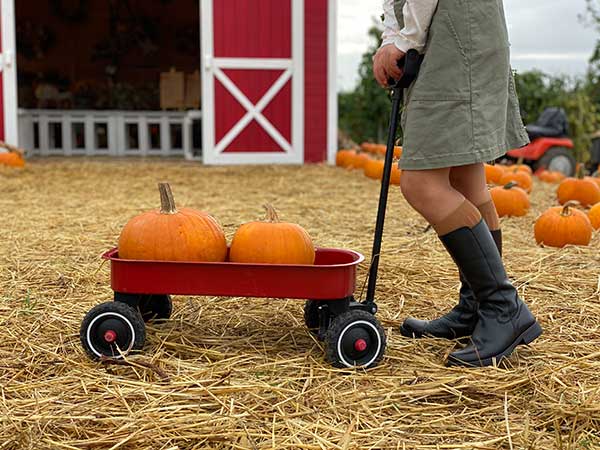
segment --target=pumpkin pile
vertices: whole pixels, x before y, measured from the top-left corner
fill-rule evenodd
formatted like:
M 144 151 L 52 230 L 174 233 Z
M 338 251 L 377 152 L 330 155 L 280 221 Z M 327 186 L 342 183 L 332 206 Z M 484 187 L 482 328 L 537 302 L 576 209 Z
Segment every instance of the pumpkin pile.
M 204 212 L 189 208 L 177 209 L 169 183 L 159 183 L 159 189 L 161 204 L 161 209 L 146 212 L 131 219 L 122 230 L 118 243 L 119 255 L 122 259 L 145 260 L 205 262 L 226 262 L 228 254 L 227 242 L 222 228 L 212 216 Z M 241 225 L 235 234 L 229 252 L 229 261 L 243 263 L 286 264 L 314 264 L 315 256 L 315 248 L 309 235 L 300 225 L 280 221 L 274 208 L 266 204 L 267 217 L 265 222 L 252 222 Z

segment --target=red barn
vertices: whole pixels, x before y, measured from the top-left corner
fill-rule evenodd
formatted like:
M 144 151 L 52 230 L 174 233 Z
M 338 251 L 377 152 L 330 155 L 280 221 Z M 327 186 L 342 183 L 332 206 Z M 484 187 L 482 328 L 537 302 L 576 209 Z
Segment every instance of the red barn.
M 123 0 L 119 2 L 92 0 L 39 2 L 35 0 L 0 0 L 0 139 L 25 147 L 35 155 L 139 155 L 184 156 L 211 164 L 300 163 L 332 161 L 337 143 L 336 52 L 336 0 L 201 0 L 194 2 L 179 0 Z M 160 77 L 170 73 L 186 82 L 185 92 L 197 90 L 199 96 L 197 104 L 185 102 L 179 107 L 167 110 L 158 99 L 177 95 L 163 92 Z

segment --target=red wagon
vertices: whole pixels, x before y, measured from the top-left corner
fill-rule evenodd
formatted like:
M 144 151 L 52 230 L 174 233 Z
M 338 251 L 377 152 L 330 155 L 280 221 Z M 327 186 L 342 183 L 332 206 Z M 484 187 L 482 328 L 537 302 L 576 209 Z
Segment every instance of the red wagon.
M 114 301 L 103 303 L 91 309 L 83 320 L 80 334 L 82 345 L 91 358 L 120 358 L 130 352 L 142 349 L 145 339 L 145 321 L 169 319 L 172 310 L 171 295 L 250 297 L 307 299 L 304 310 L 304 319 L 308 328 L 324 341 L 327 359 L 336 367 L 373 367 L 383 358 L 386 342 L 384 331 L 374 315 L 377 310 L 373 303 L 356 302 L 353 296 L 356 284 L 356 267 L 365 259 L 361 254 L 348 250 L 322 248 L 316 250 L 315 265 L 285 265 L 189 262 L 146 261 L 120 259 L 116 248 L 103 255 L 111 264 L 111 286 L 114 292 Z

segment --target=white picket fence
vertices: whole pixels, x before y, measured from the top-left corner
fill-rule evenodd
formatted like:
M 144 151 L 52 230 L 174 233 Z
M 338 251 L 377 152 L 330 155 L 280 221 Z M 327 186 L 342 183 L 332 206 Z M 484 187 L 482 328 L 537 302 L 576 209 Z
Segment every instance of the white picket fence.
M 176 112 L 168 111 L 62 110 L 32 110 L 20 109 L 19 114 L 19 144 L 32 155 L 41 156 L 73 156 L 77 155 L 86 156 L 183 156 L 187 159 L 202 159 L 201 138 L 197 139 L 198 145 L 194 146 L 193 127 L 201 127 L 200 121 L 202 116 L 200 111 L 190 111 Z

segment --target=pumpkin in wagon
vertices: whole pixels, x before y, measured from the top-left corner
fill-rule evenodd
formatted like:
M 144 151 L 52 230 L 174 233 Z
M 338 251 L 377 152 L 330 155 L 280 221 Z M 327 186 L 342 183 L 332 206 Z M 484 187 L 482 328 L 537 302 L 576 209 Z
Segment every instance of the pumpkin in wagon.
M 530 201 L 526 192 L 518 186 L 514 181 L 503 186 L 494 187 L 490 191 L 493 200 L 497 211 L 500 217 L 514 216 L 518 217 L 526 215 L 530 207 Z
M 298 224 L 280 221 L 274 208 L 270 205 L 264 205 L 267 215 L 265 221 L 255 221 L 240 225 L 233 238 L 230 249 L 230 261 L 240 263 L 285 264 L 303 264 L 310 265 L 315 263 L 315 249 L 311 238 L 307 231 Z
M 200 211 L 188 208 L 177 209 L 169 184 L 160 182 L 159 187 L 161 202 L 160 210 L 149 211 L 135 217 L 128 222 L 122 231 L 119 240 L 119 256 L 124 259 L 145 260 L 222 262 L 226 260 L 227 246 L 224 232 L 216 220 L 208 214 Z
M 583 212 L 575 208 L 579 203 L 571 201 L 566 203 L 563 207 L 552 207 L 542 214 L 537 220 L 534 227 L 535 238 L 537 243 L 549 246 L 561 248 L 567 245 L 579 245 L 586 246 L 590 243 L 593 232 L 593 228 L 587 215 Z

